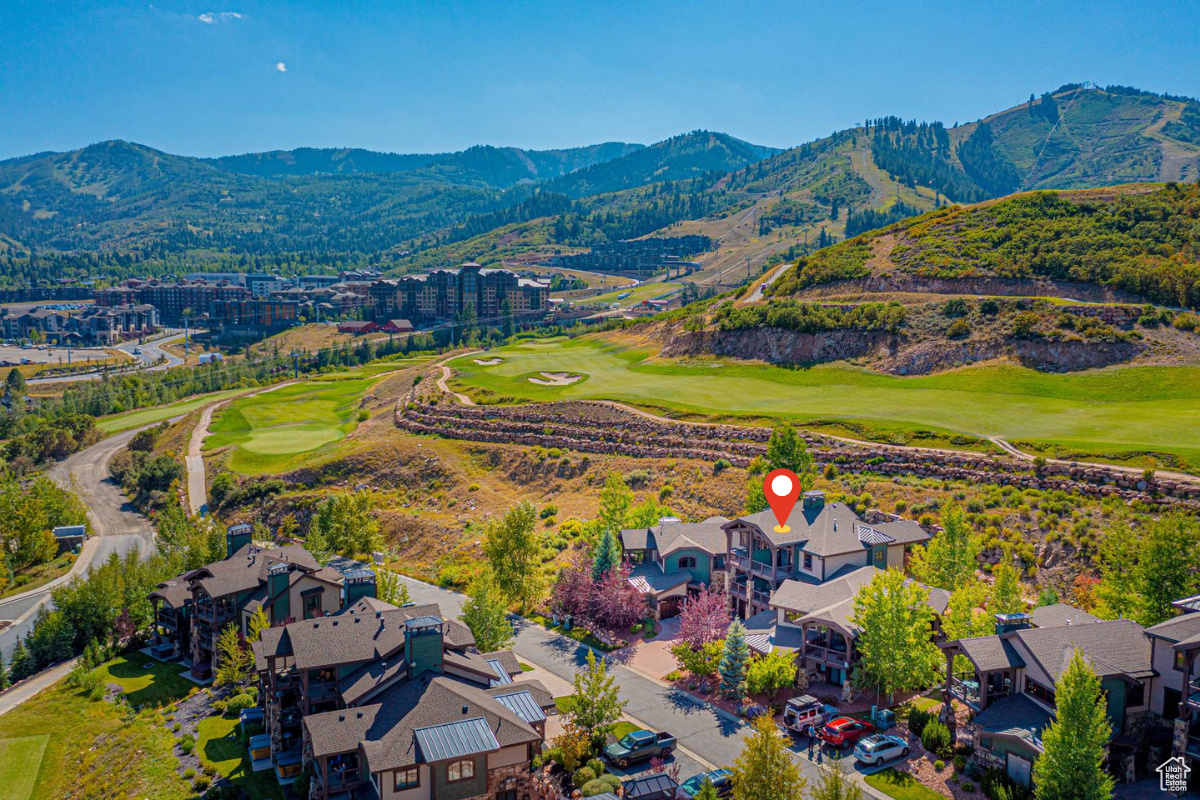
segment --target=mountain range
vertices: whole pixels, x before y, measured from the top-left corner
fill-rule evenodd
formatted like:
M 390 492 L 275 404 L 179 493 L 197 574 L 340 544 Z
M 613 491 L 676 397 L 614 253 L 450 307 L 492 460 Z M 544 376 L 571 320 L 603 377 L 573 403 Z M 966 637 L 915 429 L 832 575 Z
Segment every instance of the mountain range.
M 758 226 L 746 259 L 763 261 L 794 256 L 799 248 L 835 240 L 949 203 L 974 203 L 1025 189 L 1089 188 L 1138 181 L 1190 181 L 1200 175 L 1200 102 L 1121 87 L 1067 86 L 974 122 L 950 125 L 885 116 L 784 151 L 745 142 L 723 133 L 695 131 L 647 146 L 617 142 L 547 151 L 485 146 L 444 154 L 396 154 L 354 149 L 301 149 L 203 159 L 169 154 L 138 144 L 113 140 L 64 153 L 41 153 L 0 162 L 0 279 L 9 284 L 88 273 L 128 274 L 241 265 L 285 269 L 300 265 L 380 264 L 397 272 L 467 255 L 495 259 L 645 235 L 669 227 L 703 231 L 740 214 L 750 216 Z

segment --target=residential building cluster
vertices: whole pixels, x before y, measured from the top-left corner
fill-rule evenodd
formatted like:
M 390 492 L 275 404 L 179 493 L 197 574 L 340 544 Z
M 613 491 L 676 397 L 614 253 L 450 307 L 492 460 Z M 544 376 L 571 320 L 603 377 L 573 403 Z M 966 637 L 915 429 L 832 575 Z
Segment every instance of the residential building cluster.
M 726 590 L 734 614 L 745 622 L 749 648 L 762 655 L 780 651 L 794 655 L 798 669 L 812 682 L 846 686 L 859 658 L 857 643 L 861 634 L 854 622 L 854 597 L 884 569 L 905 569 L 910 548 L 931 538 L 917 522 L 873 511 L 865 521 L 842 503 L 826 503 L 822 491 L 807 491 L 786 520 L 787 533 L 776 533 L 774 513 L 767 511 L 730 520 L 717 516 L 696 524 L 665 518 L 654 527 L 621 531 L 624 555 L 634 563 L 629 578 L 659 619 L 677 615 L 685 598 L 709 585 Z M 973 742 L 978 758 L 1028 786 L 1033 763 L 1041 752 L 1041 732 L 1055 715 L 1054 684 L 1073 652 L 1079 649 L 1100 678 L 1113 728 L 1109 761 L 1122 770 L 1136 755 L 1156 765 L 1172 755 L 1200 761 L 1200 597 L 1177 602 L 1182 615 L 1147 629 L 1130 620 L 1103 621 L 1065 603 L 1041 607 L 1027 614 L 997 615 L 994 635 L 948 641 L 939 626 L 949 602 L 949 593 L 932 587 L 928 599 L 934 621 L 930 635 L 945 653 L 947 669 L 943 695 L 965 703 L 975 715 L 961 736 Z
M 321 565 L 302 547 L 264 548 L 252 543 L 249 525 L 232 526 L 227 533 L 227 558 L 160 584 L 150 596 L 156 610 L 152 648 L 160 657 L 183 659 L 196 679 L 206 679 L 220 663 L 214 640 L 231 624 L 247 637 L 251 617 L 261 608 L 272 624 L 252 646 L 261 706 L 242 713 L 245 721 L 263 723 L 263 732 L 249 739 L 253 769 L 272 769 L 285 786 L 307 769 L 314 800 L 344 797 L 517 800 L 527 796 L 533 756 L 543 748 L 546 713 L 555 706 L 550 692 L 538 681 L 520 679 L 522 670 L 512 651 L 478 652 L 470 629 L 458 620 L 445 618 L 437 604 L 394 606 L 377 598 L 374 571 L 358 568 L 343 571 Z
M 77 344 L 109 346 L 131 339 L 136 339 L 152 334 L 158 330 L 160 323 L 157 307 L 149 304 L 137 303 L 101 307 L 81 304 L 53 304 L 58 306 L 71 305 L 77 308 L 58 308 L 44 305 L 22 308 L 0 307 L 0 338 L 7 340 L 32 339 L 35 331 L 45 340 L 60 344 Z
M 668 237 L 654 237 L 597 244 L 585 253 L 557 256 L 547 262 L 551 266 L 580 270 L 610 272 L 632 272 L 652 274 L 665 270 L 691 271 L 699 265 L 679 260 L 713 249 L 713 240 L 707 236 L 696 234 Z

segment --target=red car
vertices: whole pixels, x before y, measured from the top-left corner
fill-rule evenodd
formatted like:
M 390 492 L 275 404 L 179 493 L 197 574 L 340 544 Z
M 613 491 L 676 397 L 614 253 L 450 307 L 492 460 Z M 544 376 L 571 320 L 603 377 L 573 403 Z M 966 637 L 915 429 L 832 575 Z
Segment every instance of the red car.
M 860 739 L 868 735 L 874 731 L 874 727 L 871 723 L 846 717 L 838 717 L 827 724 L 821 729 L 819 736 L 824 742 L 835 748 L 843 748 L 854 744 Z

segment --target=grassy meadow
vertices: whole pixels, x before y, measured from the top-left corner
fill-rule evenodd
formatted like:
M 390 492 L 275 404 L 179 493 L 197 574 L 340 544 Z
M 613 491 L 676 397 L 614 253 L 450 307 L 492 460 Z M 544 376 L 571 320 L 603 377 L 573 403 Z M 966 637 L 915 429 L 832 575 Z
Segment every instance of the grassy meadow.
M 930 376 L 896 377 L 840 363 L 791 368 L 719 359 L 659 360 L 650 351 L 627 346 L 616 337 L 594 335 L 581 338 L 531 341 L 491 351 L 503 363 L 482 367 L 470 357 L 455 359 L 455 386 L 485 402 L 613 399 L 678 415 L 769 420 L 780 417 L 836 428 L 839 421 L 894 433 L 919 430 L 983 437 L 994 436 L 1135 463 L 1140 454 L 1160 453 L 1178 467 L 1200 467 L 1200 367 L 1132 367 L 1050 375 L 1006 363 L 975 366 Z M 543 387 L 527 380 L 542 372 L 566 372 L 583 378 L 569 385 Z
M 185 415 L 207 404 L 227 398 L 246 391 L 245 389 L 232 389 L 193 397 L 167 405 L 121 413 L 99 419 L 96 426 L 105 433 L 112 434 L 146 425 L 158 423 L 171 418 Z

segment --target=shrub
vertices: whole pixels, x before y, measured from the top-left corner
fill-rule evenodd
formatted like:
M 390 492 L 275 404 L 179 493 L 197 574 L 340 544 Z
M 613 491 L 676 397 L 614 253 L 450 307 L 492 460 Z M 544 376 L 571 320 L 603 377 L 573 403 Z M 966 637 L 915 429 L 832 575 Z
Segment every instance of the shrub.
M 606 773 L 606 769 L 603 761 L 598 758 L 592 758 L 587 762 L 586 766 L 592 769 L 597 777 L 603 777 Z
M 947 336 L 950 338 L 962 338 L 968 336 L 971 332 L 971 328 L 968 322 L 964 318 L 959 318 L 952 323 L 947 329 Z
M 596 772 L 588 766 L 583 766 L 576 769 L 572 776 L 572 783 L 577 787 L 582 787 L 590 782 L 595 780 L 597 776 Z
M 183 775 L 184 779 L 189 780 L 195 777 L 196 773 L 196 769 L 189 768 L 184 771 Z
M 966 758 L 961 755 L 955 755 L 952 762 L 956 773 L 961 774 L 966 771 Z
M 614 793 L 621 787 L 620 780 L 615 776 L 606 774 L 591 781 L 581 787 L 581 791 L 584 797 L 592 797 L 606 793 Z
M 201 792 L 207 789 L 211 783 L 211 779 L 206 775 L 204 776 L 200 776 L 196 778 L 193 784 L 194 789 Z
M 185 734 L 181 739 L 179 745 L 182 752 L 190 755 L 193 751 L 195 747 L 195 738 L 190 734 Z
M 243 693 L 235 696 L 227 701 L 225 714 L 234 715 L 238 714 L 242 711 L 251 708 L 256 704 L 254 699 L 250 694 Z
M 945 768 L 945 762 L 939 759 L 934 762 L 934 769 L 939 772 L 943 771 Z
M 643 469 L 633 469 L 625 476 L 625 480 L 628 485 L 633 488 L 640 488 L 646 486 L 651 480 L 652 476 L 649 470 Z
M 720 458 L 714 463 L 713 470 L 713 474 L 718 474 L 732 467 L 731 462 L 725 458 Z
M 947 726 L 935 719 L 930 719 L 925 725 L 921 735 L 921 741 L 926 750 L 936 753 L 940 757 L 945 752 L 952 752 L 951 736 Z
M 360 409 L 357 414 L 357 422 L 364 422 L 369 419 L 370 413 L 367 409 Z
M 914 707 L 909 712 L 907 721 L 910 732 L 919 738 L 921 737 L 927 724 L 931 718 L 930 714 L 918 708 Z
M 974 784 L 970 781 L 963 781 L 960 786 L 963 791 L 967 793 L 972 793 L 976 790 Z
M 541 519 L 545 519 L 556 516 L 559 510 L 557 505 L 549 504 L 540 509 L 539 516 Z

